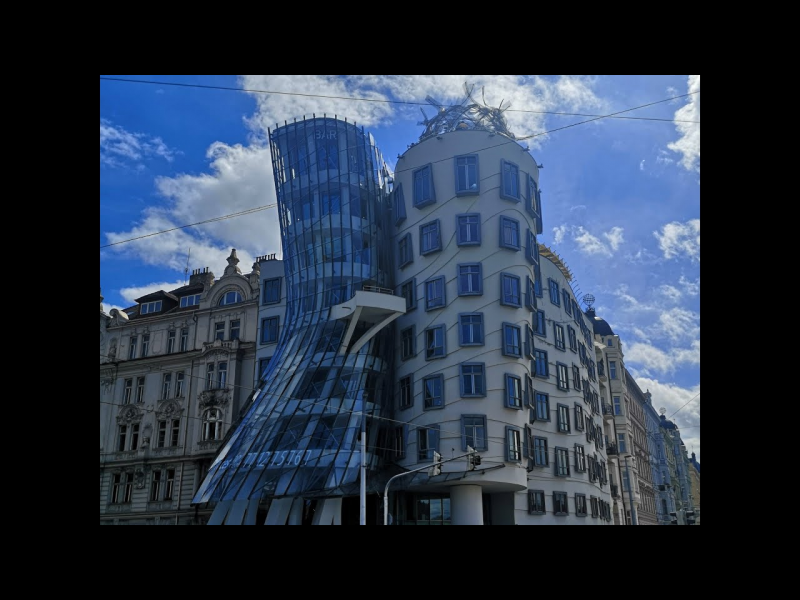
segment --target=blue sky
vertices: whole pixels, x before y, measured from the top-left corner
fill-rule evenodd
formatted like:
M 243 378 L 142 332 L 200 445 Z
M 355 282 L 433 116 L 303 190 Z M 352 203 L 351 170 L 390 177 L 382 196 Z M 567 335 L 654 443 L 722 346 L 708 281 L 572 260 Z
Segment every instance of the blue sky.
M 540 174 L 545 231 L 539 239 L 560 254 L 576 276 L 581 292 L 595 295 L 597 311 L 622 338 L 626 364 L 642 388 L 651 390 L 656 408 L 666 407 L 668 416 L 699 393 L 700 183 L 700 124 L 636 120 L 604 119 L 528 140 L 533 157 L 544 166 Z M 421 133 L 419 106 L 322 98 L 100 81 L 100 245 L 276 202 L 265 129 L 277 122 L 315 113 L 336 114 L 364 125 L 374 136 L 390 166 Z M 604 114 L 700 90 L 700 76 L 170 76 L 119 76 L 123 77 L 248 89 L 423 102 L 428 95 L 445 104 L 463 98 L 464 82 L 475 84 L 474 95 L 497 107 L 503 99 L 510 130 L 521 137 L 579 122 L 587 117 L 548 115 L 521 111 L 545 111 Z M 191 247 L 190 269 L 207 266 L 220 276 L 231 247 L 236 247 L 244 272 L 258 255 L 282 251 L 275 208 L 245 216 L 156 236 L 100 250 L 100 280 L 106 308 L 131 306 L 133 299 L 151 290 L 181 286 L 188 252 Z M 630 116 L 700 121 L 700 93 L 624 114 Z M 688 449 L 700 454 L 699 396 L 674 416 Z

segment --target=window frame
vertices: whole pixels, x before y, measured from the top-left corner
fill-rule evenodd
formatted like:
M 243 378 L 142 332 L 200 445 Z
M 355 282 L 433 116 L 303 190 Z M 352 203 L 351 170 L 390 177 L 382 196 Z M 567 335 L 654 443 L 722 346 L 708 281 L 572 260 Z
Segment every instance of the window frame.
M 506 455 L 506 462 L 521 462 L 523 457 L 522 432 L 519 427 L 510 426 L 506 426 L 505 429 Z M 516 449 L 513 448 L 512 440 L 516 440 Z
M 406 314 L 411 311 L 417 308 L 416 285 L 416 277 L 412 277 L 399 285 L 399 295 L 406 299 Z M 410 297 L 406 295 L 405 291 L 408 286 L 411 292 L 411 296 Z
M 470 427 L 483 427 L 484 432 L 483 443 L 479 447 L 475 441 L 476 437 L 473 431 L 473 445 L 470 447 L 479 452 L 483 452 L 488 451 L 488 429 L 487 416 L 482 414 L 463 414 L 460 416 L 461 424 L 462 446 L 462 451 L 466 452 L 467 446 L 468 447 L 466 429 L 467 425 L 465 419 L 482 419 L 482 425 L 470 425 Z
M 442 235 L 440 219 L 434 219 L 434 220 L 424 223 L 419 226 L 419 244 L 420 250 L 419 252 L 420 256 L 425 256 L 442 250 Z M 435 227 L 435 245 L 427 249 L 424 248 L 424 241 L 427 234 L 426 234 L 424 230 L 429 227 Z
M 571 433 L 571 417 L 568 405 L 557 403 L 557 429 L 559 433 Z
M 556 516 L 569 516 L 568 507 L 568 496 L 567 492 L 553 491 L 553 514 Z M 563 511 L 558 510 L 561 505 L 562 507 L 562 499 L 563 501 Z M 558 495 L 559 500 L 555 499 Z
M 481 346 L 485 346 L 485 333 L 484 316 L 482 312 L 474 312 L 472 313 L 461 313 L 458 315 L 459 347 Z M 466 342 L 464 339 L 464 317 L 479 317 L 480 337 L 480 342 Z M 470 328 L 474 334 L 475 325 L 471 323 Z
M 446 326 L 443 324 L 428 326 L 424 331 L 425 353 L 425 360 L 427 361 L 440 359 L 447 356 L 446 341 Z M 441 355 L 436 354 L 432 355 L 429 354 L 429 343 L 428 336 L 429 332 L 436 332 L 437 330 L 441 332 L 442 339 L 441 350 Z M 439 348 L 438 345 L 433 348 Z M 435 336 L 433 341 L 436 341 Z
M 484 362 L 464 362 L 459 364 L 459 375 L 460 397 L 465 398 L 473 398 L 486 397 L 487 386 L 486 377 L 486 367 Z M 465 393 L 464 376 L 465 376 L 464 367 L 479 367 L 479 371 L 477 374 L 480 378 L 481 387 L 480 391 L 475 391 L 471 393 Z M 478 387 L 474 385 L 476 373 L 470 373 L 473 379 L 473 388 Z
M 576 431 L 584 431 L 585 428 L 584 421 L 585 416 L 583 408 L 579 403 L 574 403 L 575 421 L 575 427 Z
M 479 296 L 483 295 L 483 281 L 482 262 L 469 262 L 467 263 L 459 263 L 457 266 L 457 282 L 458 296 Z M 477 291 L 467 291 L 463 289 L 462 282 L 462 268 L 470 268 L 478 266 L 477 279 L 478 277 L 477 287 Z M 469 278 L 471 284 L 471 278 L 475 275 L 469 272 L 466 276 Z
M 441 309 L 447 307 L 446 290 L 446 280 L 444 274 L 429 278 L 425 282 L 425 308 L 426 312 Z M 431 298 L 429 292 L 429 286 L 439 284 L 441 285 L 441 300 L 439 304 L 431 305 Z
M 465 213 L 456 215 L 456 232 L 457 246 L 480 246 L 482 242 L 481 231 L 481 217 L 480 213 Z M 464 240 L 462 236 L 461 227 L 462 226 L 461 221 L 462 218 L 477 218 L 477 240 Z M 466 223 L 465 226 L 470 227 L 471 223 Z
M 571 473 L 570 464 L 569 452 L 568 448 L 555 446 L 554 449 L 554 476 L 559 477 L 570 477 Z
M 557 306 L 561 306 L 560 291 L 560 287 L 558 283 L 552 278 L 548 278 L 548 287 L 550 299 L 551 303 Z
M 577 337 L 575 329 L 568 325 L 567 330 L 569 345 L 570 350 L 576 353 L 578 349 L 577 342 Z
M 535 313 L 536 319 L 536 326 L 534 329 L 534 334 L 547 340 L 547 331 L 546 324 L 547 320 L 545 311 L 542 309 L 536 309 Z
M 534 410 L 535 420 L 548 422 L 551 420 L 550 413 L 549 394 L 534 390 Z M 541 406 L 544 406 L 544 411 L 539 410 Z M 545 416 L 541 416 L 543 411 Z M 539 402 L 544 399 L 543 403 Z
M 587 517 L 587 510 L 586 495 L 575 493 L 575 500 L 576 509 L 575 513 L 577 517 Z M 582 502 L 579 502 L 578 498 L 582 498 Z
M 532 436 L 532 458 L 534 462 L 534 466 L 549 467 L 549 449 L 547 437 L 541 436 Z M 541 461 L 543 456 L 544 462 Z
M 403 410 L 414 407 L 414 378 L 413 373 L 410 373 L 402 377 L 398 380 L 398 410 Z M 408 403 L 404 403 L 404 389 L 408 389 Z
M 280 323 L 280 317 L 277 315 L 273 316 L 265 317 L 261 319 L 261 328 L 260 345 L 266 345 L 275 344 L 279 341 Z M 271 333 L 272 329 L 268 322 L 272 321 L 275 321 L 274 332 L 274 339 L 270 338 L 267 338 L 266 333 Z
M 520 224 L 518 220 L 504 215 L 500 215 L 499 222 L 500 228 L 499 247 L 511 250 L 517 252 L 521 250 L 521 241 Z M 507 223 L 513 225 L 516 231 L 516 245 L 505 242 L 504 235 L 505 227 Z
M 502 272 L 501 273 L 500 281 L 501 285 L 500 304 L 504 306 L 508 306 L 516 308 L 521 308 L 521 277 L 512 273 Z M 505 291 L 505 280 L 516 281 L 517 291 L 517 302 L 513 302 L 513 297 L 508 301 L 506 300 Z
M 534 358 L 533 360 L 536 368 L 535 371 L 535 377 L 545 379 L 549 379 L 549 359 L 547 351 L 538 349 L 534 349 Z M 540 373 L 539 369 L 540 365 L 544 365 L 544 373 Z
M 480 194 L 480 183 L 479 154 L 464 154 L 454 156 L 454 169 L 455 181 L 454 179 L 455 194 L 457 197 L 464 196 L 476 195 Z M 474 167 L 475 175 L 475 188 L 460 189 L 459 184 L 459 159 L 468 159 L 473 157 L 475 161 Z M 467 177 L 466 183 L 469 187 L 469 165 L 466 165 Z
M 432 461 L 434 457 L 434 452 L 439 452 L 439 442 L 440 438 L 439 429 L 439 424 L 433 424 L 435 425 L 417 426 L 417 463 L 427 462 Z M 423 431 L 425 435 L 425 443 L 426 447 L 424 456 L 422 456 L 421 449 L 422 435 Z
M 405 361 L 413 359 L 416 355 L 416 328 L 415 324 L 413 324 L 400 330 L 399 334 L 400 340 L 400 357 L 401 361 Z M 410 341 L 410 349 L 409 353 L 406 353 L 406 334 L 409 333 Z
M 521 377 L 509 373 L 505 373 L 504 378 L 504 393 L 505 407 L 516 410 L 522 410 L 524 402 L 524 392 Z M 518 402 L 515 404 L 512 400 L 512 391 L 518 391 Z M 516 387 L 516 390 L 511 389 Z
M 587 465 L 586 461 L 586 457 L 584 445 L 578 444 L 577 443 L 574 445 L 575 463 L 575 468 L 576 472 L 586 472 Z
M 501 327 L 502 335 L 502 344 L 501 351 L 502 355 L 518 358 L 522 358 L 523 346 L 523 340 L 520 326 L 507 322 L 503 322 Z M 517 344 L 517 352 L 514 352 L 512 347 L 508 345 L 508 332 L 512 332 L 512 336 L 515 335 Z
M 244 301 L 244 298 L 240 291 L 236 290 L 230 290 L 222 294 L 216 306 L 227 306 L 240 303 Z M 231 294 L 234 294 L 232 302 L 229 302 L 228 299 Z
M 528 514 L 533 515 L 542 515 L 546 514 L 545 498 L 545 494 L 544 490 L 528 490 Z M 541 502 L 539 504 L 539 498 Z
M 566 351 L 566 343 L 563 326 L 553 321 L 554 335 L 554 344 L 557 349 L 562 351 Z
M 411 233 L 408 232 L 398 239 L 398 268 L 403 269 L 408 265 L 413 263 L 414 256 L 413 255 L 413 243 Z M 408 250 L 405 253 L 408 259 L 404 261 L 404 248 Z
M 556 362 L 556 384 L 558 389 L 562 391 L 569 391 L 569 372 L 567 367 L 564 363 Z
M 395 225 L 398 225 L 407 219 L 407 217 L 402 182 L 394 189 L 393 196 L 395 221 Z
M 262 305 L 269 305 L 276 304 L 280 303 L 281 299 L 282 287 L 282 277 L 273 278 L 265 279 L 263 283 L 262 290 Z M 277 299 L 273 300 L 268 300 L 268 287 L 271 283 L 274 287 L 275 282 L 277 282 Z
M 436 202 L 436 198 L 433 174 L 432 169 L 432 164 L 430 163 L 413 170 L 411 179 L 413 187 L 412 194 L 412 198 L 413 206 L 418 209 L 428 206 Z M 426 171 L 427 173 L 430 197 L 426 199 L 419 199 L 417 189 L 417 176 L 425 173 Z
M 443 374 L 439 373 L 439 374 L 430 375 L 423 378 L 422 386 L 423 402 L 423 411 L 436 410 L 442 410 L 445 406 L 445 386 Z M 427 382 L 430 380 L 436 380 L 439 382 L 440 390 L 440 405 L 434 405 L 428 406 Z
M 520 184 L 520 169 L 518 164 L 501 158 L 501 168 L 500 172 L 501 180 L 499 191 L 500 198 L 507 200 L 513 201 L 517 203 L 521 201 Z M 516 179 L 516 196 L 512 195 L 513 190 L 509 191 L 506 188 L 506 166 L 511 167 L 510 172 L 510 176 Z
M 229 322 L 228 331 L 228 337 L 231 342 L 236 339 L 240 339 L 241 327 L 241 319 L 233 319 Z M 236 336 L 234 338 L 234 331 L 236 332 Z

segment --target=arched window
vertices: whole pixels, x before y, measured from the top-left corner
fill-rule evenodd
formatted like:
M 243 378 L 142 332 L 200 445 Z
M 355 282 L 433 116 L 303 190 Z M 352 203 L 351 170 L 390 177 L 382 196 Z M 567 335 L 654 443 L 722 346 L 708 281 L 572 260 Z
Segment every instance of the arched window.
M 222 413 L 220 409 L 214 408 L 210 408 L 205 411 L 203 415 L 203 428 L 202 437 L 203 441 L 211 441 L 221 439 L 222 435 Z
M 242 302 L 242 296 L 239 292 L 235 291 L 230 291 L 220 298 L 219 305 L 228 305 Z

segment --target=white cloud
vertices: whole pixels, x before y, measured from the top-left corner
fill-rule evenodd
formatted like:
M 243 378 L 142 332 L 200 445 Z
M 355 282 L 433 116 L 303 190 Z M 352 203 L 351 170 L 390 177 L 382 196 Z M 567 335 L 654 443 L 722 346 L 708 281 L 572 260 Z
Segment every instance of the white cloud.
M 607 232 L 603 233 L 603 235 L 608 241 L 612 252 L 616 252 L 620 246 L 624 242 L 623 235 L 623 228 L 615 226 Z
M 642 159 L 639 165 L 640 172 L 645 170 L 644 164 L 645 166 L 645 159 Z
M 649 343 L 637 342 L 625 347 L 625 358 L 626 364 L 641 365 L 645 374 L 659 373 L 666 374 L 674 373 L 678 368 L 687 365 L 700 365 L 700 340 L 694 340 L 688 348 L 670 348 L 665 351 Z
M 685 276 L 681 275 L 678 283 L 682 286 L 685 293 L 691 296 L 695 296 L 699 294 L 700 290 L 700 279 L 698 278 L 693 282 L 688 280 Z
M 127 161 L 135 162 L 142 168 L 141 161 L 145 158 L 156 156 L 163 158 L 169 162 L 174 159 L 175 150 L 168 147 L 161 138 L 152 136 L 142 133 L 130 132 L 120 126 L 114 126 L 110 120 L 100 118 L 100 163 L 112 167 L 124 166 Z
M 582 226 L 573 226 L 571 231 L 574 242 L 578 245 L 578 249 L 583 253 L 587 255 L 598 255 L 606 257 L 611 257 L 619 248 L 624 241 L 623 232 L 623 228 L 615 226 L 608 231 L 601 234 L 609 242 L 606 244 L 600 239 L 589 232 Z
M 128 287 L 120 289 L 120 296 L 130 304 L 135 304 L 135 299 L 153 292 L 160 290 L 168 291 L 175 289 L 184 285 L 184 279 L 173 282 L 156 282 L 139 286 Z
M 554 236 L 553 243 L 556 244 L 560 244 L 563 240 L 566 233 L 568 229 L 567 225 L 563 224 L 563 225 L 553 228 L 553 232 Z
M 664 258 L 668 259 L 684 255 L 689 258 L 694 262 L 700 260 L 700 219 L 694 219 L 683 223 L 675 221 L 667 224 L 663 226 L 660 233 L 657 231 L 653 232 L 663 253 Z
M 699 336 L 699 315 L 691 311 L 678 307 L 674 307 L 660 313 L 657 328 L 660 333 L 674 342 L 684 339 L 693 339 Z
M 673 286 L 669 285 L 661 285 L 659 289 L 660 293 L 665 297 L 670 300 L 676 303 L 682 296 L 682 292 L 677 288 Z
M 170 202 L 166 208 L 150 208 L 144 211 L 142 221 L 128 231 L 107 233 L 108 242 L 112 242 L 244 210 L 276 203 L 269 148 L 255 146 L 227 145 L 216 141 L 208 150 L 207 156 L 211 161 L 211 173 L 198 175 L 183 174 L 173 177 L 164 177 L 156 179 L 156 188 Z M 191 247 L 190 268 L 209 266 L 217 275 L 221 273 L 232 247 L 236 247 L 242 271 L 248 272 L 255 256 L 273 252 L 282 255 L 276 207 L 252 214 L 154 236 L 107 249 L 113 255 L 136 258 L 147 264 L 156 265 L 182 271 L 185 265 L 187 253 Z
M 667 147 L 671 150 L 682 155 L 680 163 L 685 169 L 699 173 L 700 169 L 700 123 L 677 122 L 675 126 L 680 136 L 677 141 L 670 143 Z M 700 121 L 700 93 L 688 97 L 688 102 L 675 112 L 675 119 Z M 700 75 L 693 75 L 688 77 L 688 90 L 690 92 L 700 92 Z

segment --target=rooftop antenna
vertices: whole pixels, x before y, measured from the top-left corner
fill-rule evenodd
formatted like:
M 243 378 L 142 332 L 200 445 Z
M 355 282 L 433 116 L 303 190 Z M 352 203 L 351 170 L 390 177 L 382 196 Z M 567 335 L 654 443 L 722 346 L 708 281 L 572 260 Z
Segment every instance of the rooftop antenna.
M 185 281 L 184 279 L 184 284 L 185 286 L 188 282 L 189 261 L 189 260 L 191 249 L 190 247 L 189 250 L 187 254 L 187 260 L 186 265 L 184 271 L 184 275 Z

